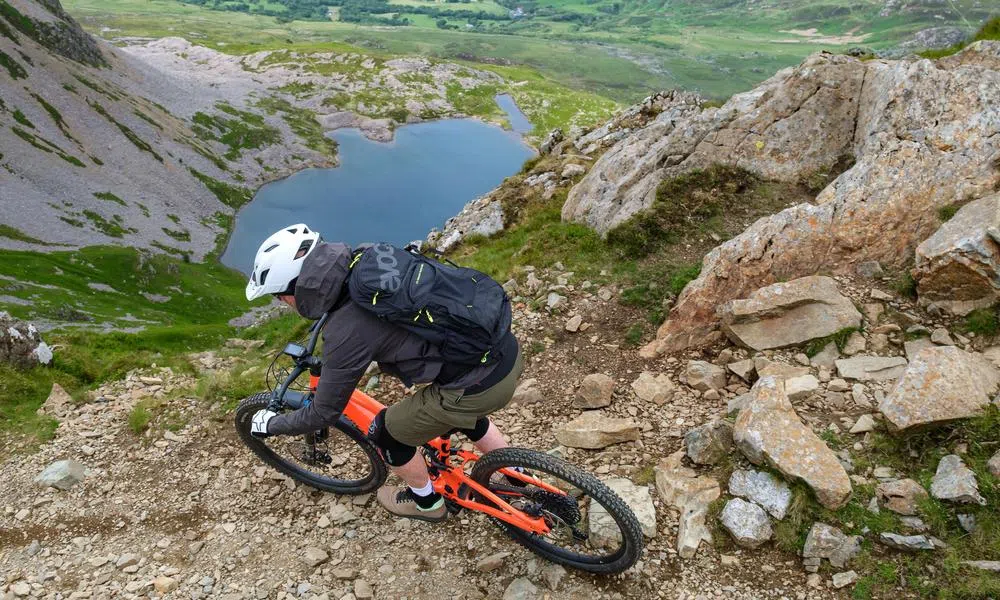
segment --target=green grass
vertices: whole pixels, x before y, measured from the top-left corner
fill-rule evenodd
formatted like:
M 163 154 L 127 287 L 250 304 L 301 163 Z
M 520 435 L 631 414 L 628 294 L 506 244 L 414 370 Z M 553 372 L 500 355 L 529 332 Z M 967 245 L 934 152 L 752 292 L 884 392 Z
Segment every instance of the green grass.
M 921 57 L 934 59 L 941 58 L 955 54 L 974 42 L 982 40 L 1000 40 L 1000 16 L 992 18 L 983 24 L 977 32 L 967 40 L 958 43 L 954 45 L 943 49 L 929 50 L 920 53 Z
M 820 353 L 828 344 L 832 342 L 836 344 L 837 348 L 842 351 L 851 335 L 860 330 L 855 327 L 846 327 L 828 336 L 812 340 L 806 345 L 805 352 L 808 357 L 813 357 Z
M 243 150 L 256 149 L 281 142 L 281 135 L 277 129 L 265 123 L 261 115 L 236 109 L 224 103 L 217 103 L 216 108 L 232 117 L 196 112 L 192 119 L 193 123 L 192 129 L 200 139 L 222 143 L 229 148 L 225 156 L 228 160 L 236 160 L 242 156 Z
M 18 109 L 15 109 L 12 114 L 15 121 L 29 128 L 34 129 L 35 127 L 33 123 Z
M 54 153 L 65 161 L 76 167 L 85 168 L 85 164 L 77 158 L 63 151 L 59 146 L 40 136 L 37 136 L 17 126 L 12 126 L 11 129 L 18 137 L 27 142 L 37 149 L 47 153 Z
M 336 142 L 327 136 L 316 118 L 315 112 L 295 106 L 285 99 L 273 97 L 259 99 L 256 105 L 270 114 L 279 113 L 295 134 L 302 139 L 307 147 L 332 160 L 336 158 L 337 148 Z
M 200 181 L 224 204 L 234 209 L 238 209 L 250 201 L 253 197 L 253 190 L 218 180 L 213 178 L 198 171 L 193 168 L 189 168 L 189 171 Z
M 916 300 L 917 296 L 917 286 L 916 281 L 912 275 L 908 270 L 904 270 L 897 275 L 892 281 L 891 285 L 895 292 L 906 299 Z
M 84 210 L 81 214 L 90 221 L 93 227 L 105 235 L 115 238 L 122 238 L 125 234 L 132 233 L 136 233 L 135 229 L 125 226 L 123 219 L 120 215 L 113 215 L 110 221 L 100 214 L 90 210 Z
M 3 67 L 6 71 L 8 76 L 13 80 L 24 79 L 28 77 L 27 71 L 17 61 L 7 54 L 0 50 L 0 67 Z
M 127 126 L 115 119 L 103 106 L 96 102 L 88 101 L 88 103 L 95 111 L 117 127 L 122 134 L 140 150 L 148 153 L 159 162 L 164 162 L 164 158 L 154 150 L 151 145 L 138 136 L 136 133 Z
M 0 224 L 0 236 L 12 240 L 35 244 L 46 245 L 43 241 L 28 235 L 13 227 L 5 224 Z
M 115 203 L 122 206 L 127 206 L 126 202 L 116 195 L 110 192 L 96 192 L 92 194 L 97 198 L 104 200 Z
M 130 429 L 134 434 L 138 435 L 145 432 L 148 428 L 153 416 L 150 410 L 143 402 L 139 402 L 133 407 L 128 416 L 128 424 Z
M 963 331 L 984 336 L 996 336 L 1000 331 L 1000 319 L 998 319 L 997 308 L 994 307 L 990 308 L 983 308 L 975 310 L 965 317 L 962 326 Z
M 191 242 L 191 237 L 190 232 L 186 230 L 173 230 L 166 227 L 161 227 L 162 231 L 172 238 L 177 241 L 184 242 Z

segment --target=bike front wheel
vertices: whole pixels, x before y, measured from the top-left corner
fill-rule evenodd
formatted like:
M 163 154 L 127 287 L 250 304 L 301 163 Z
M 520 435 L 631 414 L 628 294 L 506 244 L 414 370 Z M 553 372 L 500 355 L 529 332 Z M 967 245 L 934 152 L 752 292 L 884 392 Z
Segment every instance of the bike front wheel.
M 359 495 L 373 492 L 384 483 L 388 475 L 387 468 L 374 445 L 359 430 L 348 423 L 341 421 L 326 429 L 303 436 L 274 436 L 262 439 L 251 436 L 251 419 L 257 411 L 267 408 L 271 397 L 270 393 L 263 392 L 242 400 L 236 410 L 235 417 L 236 429 L 243 443 L 266 464 L 302 483 L 320 490 L 346 495 Z
M 544 453 L 520 448 L 504 448 L 487 453 L 476 462 L 471 474 L 472 479 L 490 490 L 519 511 L 544 518 L 552 530 L 546 535 L 528 532 L 497 519 L 492 520 L 513 538 L 532 551 L 550 561 L 583 571 L 606 574 L 620 573 L 633 566 L 640 557 L 644 542 L 639 522 L 627 504 L 613 491 L 592 475 L 565 461 Z M 528 483 L 505 475 L 516 469 L 527 475 Z M 532 479 L 544 485 L 531 484 Z

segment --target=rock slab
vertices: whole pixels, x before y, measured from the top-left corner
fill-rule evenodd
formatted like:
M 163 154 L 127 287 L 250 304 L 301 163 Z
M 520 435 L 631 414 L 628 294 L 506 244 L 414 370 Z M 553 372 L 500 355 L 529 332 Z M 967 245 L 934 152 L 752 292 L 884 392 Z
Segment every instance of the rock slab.
M 814 490 L 818 501 L 826 507 L 834 510 L 846 504 L 852 491 L 849 477 L 834 453 L 815 433 L 800 420 L 784 391 L 784 383 L 774 376 L 760 378 L 748 395 L 748 401 L 738 415 L 734 429 L 734 441 L 742 453 L 754 464 L 767 464 L 775 468 L 788 478 L 801 479 Z
M 848 536 L 839 529 L 825 523 L 817 522 L 812 527 L 807 535 L 802 554 L 803 558 L 824 559 L 829 560 L 832 566 L 839 568 L 843 567 L 852 559 L 860 553 L 862 536 Z
M 712 535 L 706 524 L 707 513 L 710 504 L 720 497 L 721 491 L 718 481 L 706 476 L 700 476 L 693 470 L 682 465 L 683 451 L 677 451 L 659 463 L 654 469 L 656 490 L 659 497 L 665 502 L 675 507 L 680 511 L 677 547 L 678 554 L 683 558 L 689 559 L 694 557 L 701 542 L 712 543 Z
M 628 505 L 639 522 L 644 536 L 651 538 L 656 536 L 656 519 L 655 508 L 649 490 L 646 486 L 639 486 L 624 478 L 612 478 L 603 482 Z M 621 540 L 619 529 L 613 517 L 598 503 L 591 497 L 589 511 L 589 518 L 590 538 L 593 543 L 601 547 L 616 547 Z
M 840 293 L 834 279 L 822 276 L 810 276 L 772 285 L 756 290 L 745 299 L 728 301 L 720 306 L 717 312 L 722 324 L 722 330 L 733 343 L 758 351 L 799 345 L 811 340 L 831 335 L 843 329 L 860 327 L 862 316 L 851 301 Z
M 647 371 L 643 371 L 639 376 L 631 385 L 638 398 L 645 401 L 652 402 L 657 405 L 663 405 L 673 397 L 674 393 L 675 387 L 668 375 L 664 374 L 655 375 L 651 372 Z
M 953 454 L 944 456 L 940 461 L 931 484 L 931 494 L 934 498 L 962 504 L 973 504 L 986 505 L 986 500 L 980 493 L 974 472 L 966 466 L 959 456 Z
M 839 375 L 844 378 L 861 381 L 876 381 L 893 380 L 902 375 L 907 365 L 906 359 L 902 357 L 856 356 L 851 358 L 836 360 L 835 364 Z
M 68 490 L 80 482 L 85 478 L 86 468 L 83 464 L 73 460 L 60 460 L 49 465 L 34 481 L 40 485 L 48 487 L 54 487 L 63 491 Z
M 588 409 L 594 409 L 606 407 L 610 405 L 612 401 L 612 396 L 615 386 L 615 381 L 610 377 L 601 373 L 588 375 L 584 378 L 573 402 L 575 408 Z
M 912 479 L 903 479 L 883 482 L 876 487 L 876 495 L 887 509 L 902 515 L 916 515 L 919 511 L 919 502 L 923 499 L 928 497 L 928 493 L 919 483 Z
M 771 516 L 778 520 L 784 519 L 792 498 L 792 494 L 788 485 L 770 473 L 737 469 L 731 476 L 729 482 L 729 493 L 733 495 L 743 497 L 752 501 L 764 508 Z
M 918 427 L 938 425 L 959 419 L 980 415 L 989 403 L 1000 384 L 1000 371 L 987 360 L 978 355 L 969 353 L 953 346 L 926 347 L 913 358 L 900 379 L 878 407 L 891 429 L 900 431 Z
M 715 464 L 722 460 L 729 452 L 733 445 L 732 432 L 732 426 L 724 420 L 715 420 L 690 430 L 685 436 L 685 445 L 687 456 L 695 463 L 705 465 Z
M 641 431 L 639 425 L 629 419 L 609 417 L 601 411 L 586 411 L 575 419 L 558 428 L 555 435 L 560 444 L 570 447 L 588 449 L 600 449 L 614 444 L 639 440 Z

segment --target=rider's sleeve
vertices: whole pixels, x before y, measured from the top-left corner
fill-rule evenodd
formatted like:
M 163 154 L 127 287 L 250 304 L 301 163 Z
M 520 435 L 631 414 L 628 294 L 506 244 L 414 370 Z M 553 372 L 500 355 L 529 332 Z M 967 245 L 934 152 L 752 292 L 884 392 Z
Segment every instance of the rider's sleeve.
M 369 345 L 351 335 L 337 335 L 332 338 L 324 335 L 323 369 L 318 388 L 313 401 L 307 406 L 295 411 L 274 417 L 268 424 L 268 433 L 298 435 L 317 430 L 330 425 L 337 421 L 357 385 L 371 361 L 373 353 Z

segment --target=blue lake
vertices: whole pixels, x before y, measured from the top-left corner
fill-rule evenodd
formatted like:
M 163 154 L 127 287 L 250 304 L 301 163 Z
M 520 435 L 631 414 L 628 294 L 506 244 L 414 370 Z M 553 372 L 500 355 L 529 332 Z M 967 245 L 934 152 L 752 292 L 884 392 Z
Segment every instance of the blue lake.
M 252 201 L 240 211 L 222 262 L 243 272 L 248 272 L 259 244 L 272 233 L 283 226 L 303 222 L 320 232 L 324 239 L 355 245 L 364 242 L 386 241 L 401 245 L 424 237 L 434 227 L 441 227 L 446 220 L 456 215 L 466 203 L 498 186 L 504 178 L 516 173 L 535 152 L 516 134 L 474 119 L 454 119 L 403 126 L 395 130 L 395 140 L 389 143 L 373 142 L 354 129 L 334 131 L 331 135 L 339 144 L 339 167 L 326 169 L 308 169 L 262 187 Z

